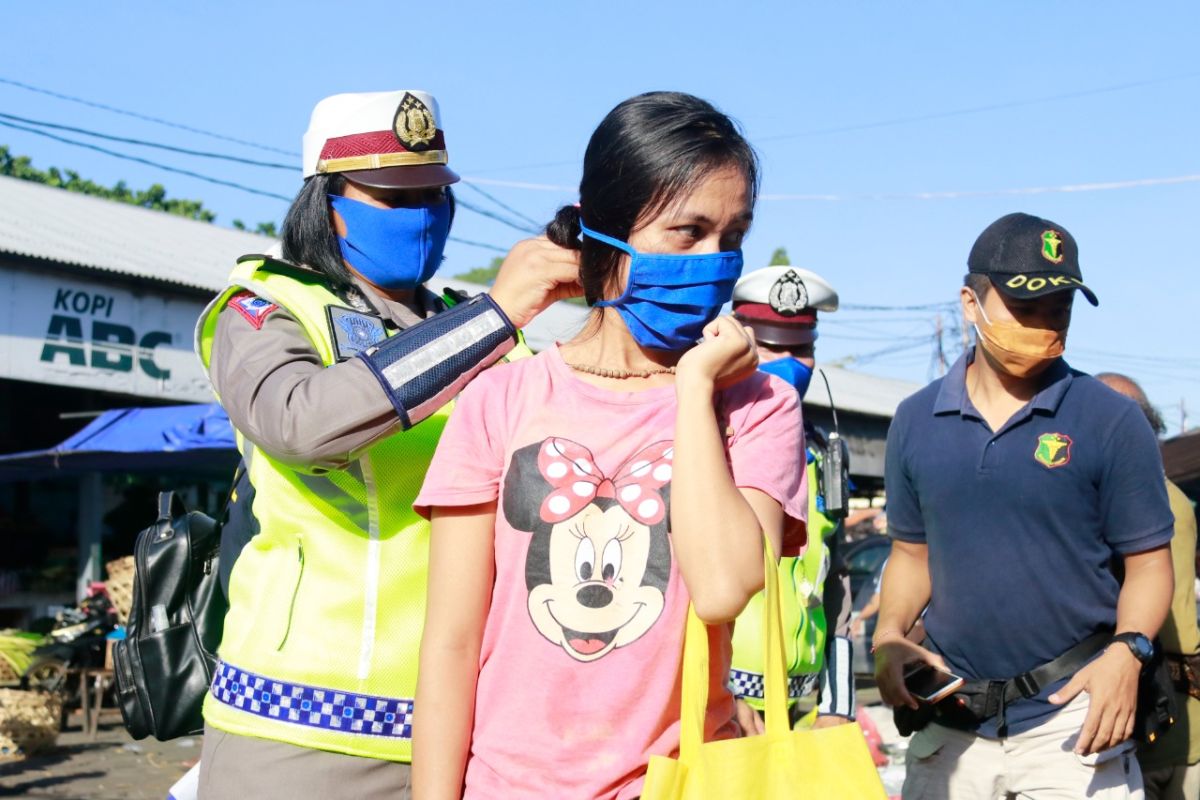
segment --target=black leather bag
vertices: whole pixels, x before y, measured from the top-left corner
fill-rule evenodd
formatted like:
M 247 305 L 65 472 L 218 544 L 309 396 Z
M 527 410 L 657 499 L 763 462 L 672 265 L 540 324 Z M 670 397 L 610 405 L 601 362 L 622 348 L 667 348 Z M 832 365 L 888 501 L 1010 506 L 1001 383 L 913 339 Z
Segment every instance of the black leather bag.
M 136 740 L 152 735 L 162 741 L 203 732 L 202 703 L 212 680 L 227 604 L 218 579 L 219 523 L 201 512 L 188 512 L 174 492 L 162 492 L 159 498 L 158 521 L 138 535 L 135 547 L 134 597 L 125 639 L 115 644 L 113 656 L 119 703 L 128 732 Z

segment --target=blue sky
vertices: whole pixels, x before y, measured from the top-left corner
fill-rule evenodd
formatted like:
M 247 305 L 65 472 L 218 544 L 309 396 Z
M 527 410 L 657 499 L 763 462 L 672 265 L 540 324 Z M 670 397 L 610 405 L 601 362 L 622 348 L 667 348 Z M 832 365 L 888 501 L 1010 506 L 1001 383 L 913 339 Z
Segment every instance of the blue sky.
M 786 246 L 793 262 L 827 276 L 848 306 L 922 306 L 954 300 L 972 241 L 991 220 L 1016 209 L 1053 219 L 1078 239 L 1085 279 L 1101 298 L 1099 309 L 1079 303 L 1068 342 L 1067 359 L 1088 372 L 1115 368 L 1141 380 L 1176 432 L 1182 399 L 1190 413 L 1189 427 L 1200 424 L 1200 363 L 1196 276 L 1200 250 L 1200 62 L 1195 45 L 1200 9 L 1195 3 L 1040 2 L 971 3 L 557 2 L 325 3 L 212 1 L 203 3 L 61 2 L 6 6 L 6 44 L 0 51 L 0 80 L 14 81 L 296 153 L 312 107 L 322 96 L 343 92 L 424 87 L 440 101 L 453 167 L 506 204 L 535 220 L 548 219 L 559 204 L 573 201 L 583 149 L 594 126 L 616 102 L 641 91 L 673 88 L 704 96 L 739 120 L 763 157 L 764 193 L 746 249 L 747 269 L 766 264 L 774 247 Z M 110 148 L 290 197 L 299 186 L 299 157 L 242 146 L 68 102 L 0 82 L 0 112 L 123 136 L 298 165 L 294 173 L 240 166 L 110 144 Z M 937 309 L 881 311 L 846 309 L 823 318 L 819 359 L 921 383 L 929 378 Z M 287 204 L 0 127 L 0 141 L 38 165 L 70 167 L 99 182 L 163 183 L 172 196 L 202 199 L 222 223 L 281 219 Z M 522 233 L 465 211 L 456 219 L 454 235 L 507 249 Z M 488 263 L 494 252 L 454 243 L 447 250 L 446 275 Z M 943 315 L 948 351 L 960 346 L 953 309 Z M 465 186 L 459 196 L 478 206 L 497 208 Z M 1149 183 L 1101 190 L 1098 184 Z

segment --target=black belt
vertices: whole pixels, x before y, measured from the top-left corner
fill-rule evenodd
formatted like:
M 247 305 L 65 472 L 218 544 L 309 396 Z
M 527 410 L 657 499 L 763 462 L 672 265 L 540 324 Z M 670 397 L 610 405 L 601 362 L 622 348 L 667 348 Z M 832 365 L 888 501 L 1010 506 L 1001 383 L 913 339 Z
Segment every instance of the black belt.
M 952 695 L 937 705 L 951 707 L 947 713 L 937 714 L 938 721 L 958 728 L 954 723 L 959 716 L 951 711 L 953 704 L 970 712 L 975 720 L 963 720 L 963 727 L 975 725 L 993 717 L 997 718 L 999 736 L 1005 736 L 1007 725 L 1005 708 L 1018 699 L 1031 699 L 1052 683 L 1074 674 L 1112 641 L 1112 630 L 1103 630 L 1093 634 L 1077 644 L 1052 661 L 1008 680 L 983 680 L 966 682 Z

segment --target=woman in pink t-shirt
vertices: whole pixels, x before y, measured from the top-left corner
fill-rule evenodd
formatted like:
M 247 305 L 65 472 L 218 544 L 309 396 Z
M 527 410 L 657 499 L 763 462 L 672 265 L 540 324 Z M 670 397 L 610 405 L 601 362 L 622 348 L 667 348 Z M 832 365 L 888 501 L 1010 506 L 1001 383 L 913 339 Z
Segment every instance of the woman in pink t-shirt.
M 594 314 L 579 336 L 530 358 L 488 370 L 461 394 L 415 505 L 433 518 L 428 606 L 415 711 L 414 784 L 415 798 L 633 798 L 639 796 L 648 758 L 678 750 L 681 650 L 689 601 L 709 626 L 711 673 L 706 735 L 711 739 L 737 736 L 733 700 L 725 686 L 730 656 L 730 623 L 762 584 L 762 537 L 787 554 L 802 545 L 807 496 L 798 395 L 782 381 L 755 370 L 758 355 L 748 331 L 720 313 L 742 268 L 741 243 L 750 225 L 758 181 L 756 155 L 730 120 L 703 100 L 685 94 L 656 92 L 618 104 L 595 130 L 585 156 L 579 206 L 564 207 L 534 246 L 581 249 L 580 279 Z

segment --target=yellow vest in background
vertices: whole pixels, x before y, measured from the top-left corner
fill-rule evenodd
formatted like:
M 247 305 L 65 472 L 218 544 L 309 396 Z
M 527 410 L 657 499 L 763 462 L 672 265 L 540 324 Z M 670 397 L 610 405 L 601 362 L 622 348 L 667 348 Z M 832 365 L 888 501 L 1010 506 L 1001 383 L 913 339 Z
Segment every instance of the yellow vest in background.
M 808 546 L 803 556 L 779 558 L 779 569 L 785 651 L 789 684 L 789 703 L 793 703 L 807 691 L 807 682 L 820 671 L 823 664 L 827 625 L 823 603 L 824 580 L 829 567 L 829 552 L 825 539 L 836 529 L 836 524 L 817 509 L 817 475 L 818 461 L 807 464 L 809 493 L 808 521 Z M 764 594 L 760 592 L 752 598 L 737 619 L 734 629 L 730 684 L 735 694 L 757 709 L 762 710 L 764 634 L 762 627 Z

